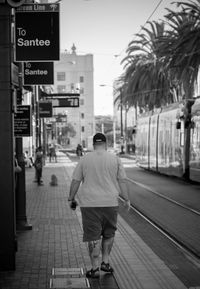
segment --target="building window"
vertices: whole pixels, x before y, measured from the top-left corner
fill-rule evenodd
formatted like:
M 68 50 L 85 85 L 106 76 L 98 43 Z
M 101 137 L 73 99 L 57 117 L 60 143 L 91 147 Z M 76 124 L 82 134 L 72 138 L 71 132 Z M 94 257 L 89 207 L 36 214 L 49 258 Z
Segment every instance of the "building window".
M 84 94 L 84 88 L 80 88 L 80 94 Z
M 84 81 L 84 76 L 80 76 L 80 83 L 83 83 Z
M 83 125 L 81 128 L 82 133 L 83 132 L 85 131 L 85 127 Z
M 75 87 L 74 83 L 71 83 L 70 87 L 71 85 L 71 91 L 74 91 Z
M 57 80 L 60 81 L 65 81 L 65 72 L 57 72 Z
M 84 105 L 84 99 L 80 99 L 80 105 Z
M 81 113 L 81 118 L 84 119 L 84 113 Z
M 64 85 L 58 85 L 57 87 L 57 91 L 58 93 L 62 93 L 66 92 L 66 86 Z

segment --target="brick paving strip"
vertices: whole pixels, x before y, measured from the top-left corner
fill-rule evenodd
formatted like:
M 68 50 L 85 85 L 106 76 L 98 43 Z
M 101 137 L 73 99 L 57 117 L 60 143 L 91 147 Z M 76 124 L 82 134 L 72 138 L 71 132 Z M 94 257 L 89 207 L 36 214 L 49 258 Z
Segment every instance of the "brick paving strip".
M 68 197 L 67 191 L 69 190 L 69 180 L 63 165 L 58 163 L 44 166 L 43 174 L 44 186 L 38 187 L 37 183 L 33 182 L 35 173 L 34 168 L 26 170 L 27 213 L 28 222 L 32 224 L 33 228 L 32 231 L 18 232 L 18 251 L 16 255 L 16 270 L 13 272 L 0 272 L 0 289 L 44 289 L 49 288 L 49 284 L 52 272 L 52 268 L 72 268 L 81 267 L 85 268 L 89 266 L 90 262 L 86 246 L 82 241 L 82 232 L 76 214 L 69 208 L 67 199 Z M 49 185 L 52 174 L 56 174 L 58 178 L 58 186 L 54 187 Z
M 75 165 L 67 158 L 58 158 L 58 163 L 53 163 L 47 164 L 44 168 L 43 174 L 44 186 L 39 187 L 33 182 L 34 178 L 34 169 L 26 169 L 26 176 L 27 206 L 27 216 L 28 220 L 33 226 L 32 231 L 27 231 L 18 233 L 18 251 L 16 255 L 16 271 L 12 272 L 0 272 L 0 289 L 44 289 L 49 288 L 52 275 L 52 268 L 90 268 L 90 262 L 86 245 L 82 241 L 82 230 L 80 224 L 80 213 L 79 209 L 75 212 L 70 209 L 67 201 L 69 189 L 70 179 Z M 119 218 L 118 229 L 111 257 L 111 262 L 115 269 L 114 275 L 120 288 L 121 289 L 130 289 L 134 288 L 143 289 L 184 289 L 186 288 L 169 269 L 152 251 L 142 240 L 126 223 L 120 216 Z M 58 179 L 58 186 L 53 187 L 49 185 L 52 174 L 56 174 Z M 94 283 L 94 288 L 109 288 L 103 284 L 99 287 L 99 283 Z M 112 289 L 117 287 L 109 287 Z

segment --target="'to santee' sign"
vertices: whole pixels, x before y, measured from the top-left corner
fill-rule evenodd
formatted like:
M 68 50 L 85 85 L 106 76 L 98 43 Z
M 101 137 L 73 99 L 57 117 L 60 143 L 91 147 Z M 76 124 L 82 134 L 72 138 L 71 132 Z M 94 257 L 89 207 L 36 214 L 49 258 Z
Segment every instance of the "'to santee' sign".
M 37 85 L 54 84 L 54 63 L 52 62 L 48 62 L 44 61 L 46 62 L 24 62 L 23 76 L 24 84 L 25 85 Z
M 15 9 L 15 61 L 48 61 L 59 60 L 59 48 L 60 44 L 59 29 L 59 4 L 25 4 Z

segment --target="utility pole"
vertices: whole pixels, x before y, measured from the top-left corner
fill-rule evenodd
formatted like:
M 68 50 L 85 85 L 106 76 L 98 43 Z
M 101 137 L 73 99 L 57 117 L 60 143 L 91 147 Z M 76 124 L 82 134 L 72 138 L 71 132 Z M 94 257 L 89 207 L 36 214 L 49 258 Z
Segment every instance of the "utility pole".
M 120 87 L 120 120 L 121 126 L 120 124 L 121 134 L 121 152 L 119 153 L 124 154 L 124 141 L 123 126 L 123 107 L 122 94 L 122 90 Z
M 40 145 L 41 147 L 41 141 L 40 128 L 40 124 L 39 109 L 39 87 L 37 84 L 35 87 L 35 91 L 36 107 L 36 147 L 37 149 Z
M 0 5 L 0 177 L 0 230 L 1 234 L 0 243 L 0 270 L 14 270 L 15 268 L 16 235 L 15 221 L 15 208 L 14 177 L 14 151 L 13 149 L 14 145 L 13 141 L 14 137 L 13 132 L 13 93 L 11 83 L 11 59 L 12 55 L 11 38 L 11 20 L 12 22 L 11 7 L 5 3 Z

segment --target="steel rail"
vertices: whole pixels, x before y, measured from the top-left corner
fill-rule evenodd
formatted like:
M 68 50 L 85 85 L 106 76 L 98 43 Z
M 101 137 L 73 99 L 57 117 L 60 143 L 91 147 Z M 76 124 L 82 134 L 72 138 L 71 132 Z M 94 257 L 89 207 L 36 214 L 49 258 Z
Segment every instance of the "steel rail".
M 135 206 L 131 204 L 130 208 L 141 217 L 151 225 L 158 231 L 174 244 L 178 249 L 182 251 L 187 258 L 191 261 L 199 268 L 200 268 L 200 257 L 195 251 L 190 248 L 173 236 L 173 235 L 163 228 L 150 218 L 148 216 Z M 123 203 L 124 201 L 124 200 L 120 195 L 119 198 Z
M 141 187 L 154 194 L 174 204 L 178 205 L 178 206 L 190 211 L 191 212 L 199 216 L 200 216 L 200 211 L 195 210 L 188 206 L 174 200 L 168 197 L 161 194 L 149 187 L 141 183 L 135 181 L 129 178 L 127 178 L 128 181 L 133 183 L 140 187 Z

